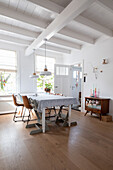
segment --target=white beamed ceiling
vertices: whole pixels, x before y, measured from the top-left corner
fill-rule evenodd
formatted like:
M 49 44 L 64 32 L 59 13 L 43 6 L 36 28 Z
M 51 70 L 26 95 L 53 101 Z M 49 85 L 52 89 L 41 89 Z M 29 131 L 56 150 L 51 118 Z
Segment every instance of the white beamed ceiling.
M 61 14 L 64 9 L 73 1 L 69 0 L 0 0 L 0 41 L 26 47 L 26 49 L 31 49 L 31 52 L 33 47 L 31 44 L 35 44 L 34 41 L 39 43 L 38 37 L 48 31 L 48 28 L 51 23 L 55 21 L 56 18 L 60 18 Z M 113 0 L 102 0 L 97 0 L 93 2 L 92 0 L 92 4 L 82 11 L 80 7 L 80 14 L 66 23 L 61 29 L 56 32 L 50 38 L 50 42 L 48 39 L 49 49 L 47 50 L 58 53 L 58 48 L 60 53 L 66 53 L 70 54 L 72 50 L 81 50 L 82 46 L 87 45 L 91 45 L 95 44 L 98 39 L 105 36 L 112 38 L 113 34 L 113 13 L 111 5 Z M 43 49 L 44 40 L 39 48 L 39 45 L 37 48 Z M 85 3 L 85 0 L 80 0 L 81 2 L 84 1 Z M 41 38 L 46 38 L 45 36 Z M 59 19 L 59 23 L 61 20 Z M 68 12 L 67 17 L 68 19 Z M 55 30 L 50 30 L 53 31 Z M 62 19 L 63 22 L 63 18 Z

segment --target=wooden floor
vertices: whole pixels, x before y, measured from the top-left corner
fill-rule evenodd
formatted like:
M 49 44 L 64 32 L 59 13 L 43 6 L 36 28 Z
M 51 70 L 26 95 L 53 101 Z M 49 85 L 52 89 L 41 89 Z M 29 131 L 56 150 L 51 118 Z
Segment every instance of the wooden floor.
M 79 170 L 77 169 L 86 170 L 113 170 L 113 123 L 108 123 L 102 122 L 98 119 L 89 115 L 85 116 L 79 112 L 73 111 L 73 119 L 77 120 L 77 126 L 69 128 L 65 128 L 54 126 L 56 125 L 50 127 L 51 130 L 45 134 L 40 134 L 32 136 L 29 135 L 30 129 L 25 129 L 25 123 L 20 122 L 14 123 L 12 120 L 13 115 L 1 115 L 0 118 L 0 170 Z

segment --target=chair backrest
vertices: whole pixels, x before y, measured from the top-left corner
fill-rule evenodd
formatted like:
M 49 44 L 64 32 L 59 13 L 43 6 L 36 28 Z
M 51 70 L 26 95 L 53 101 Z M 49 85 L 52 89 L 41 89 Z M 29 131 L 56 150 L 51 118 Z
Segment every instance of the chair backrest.
M 30 104 L 27 96 L 22 96 L 23 101 L 24 105 L 27 109 L 32 109 L 32 106 Z
M 17 97 L 20 103 L 24 103 L 23 102 L 22 96 L 18 93 Z
M 14 104 L 15 105 L 17 106 L 16 97 L 14 94 L 12 95 Z

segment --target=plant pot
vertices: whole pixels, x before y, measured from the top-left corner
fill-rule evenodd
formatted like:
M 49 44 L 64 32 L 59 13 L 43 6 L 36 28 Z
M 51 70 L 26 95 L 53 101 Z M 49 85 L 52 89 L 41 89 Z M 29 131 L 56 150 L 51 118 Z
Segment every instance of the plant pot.
M 45 88 L 45 91 L 50 93 L 51 89 L 47 88 Z

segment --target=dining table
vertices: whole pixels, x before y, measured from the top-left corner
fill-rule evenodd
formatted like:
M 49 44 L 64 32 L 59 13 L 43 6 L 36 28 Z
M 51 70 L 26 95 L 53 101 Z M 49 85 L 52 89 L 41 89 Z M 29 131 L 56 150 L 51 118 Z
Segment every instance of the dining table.
M 76 104 L 77 101 L 76 98 L 72 97 L 56 95 L 54 95 L 47 93 L 45 93 L 43 94 L 29 95 L 28 98 L 33 100 L 35 104 L 35 110 L 37 110 L 37 112 L 42 113 L 42 132 L 44 133 L 46 132 L 45 125 L 46 127 L 45 113 L 45 109 L 48 108 L 59 106 L 59 107 L 64 106 L 68 106 L 68 112 L 69 118 L 68 123 L 70 127 L 71 123 L 71 106 L 72 104 Z M 38 119 L 38 116 L 37 117 Z

